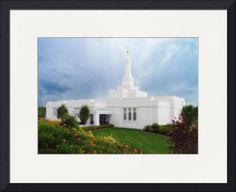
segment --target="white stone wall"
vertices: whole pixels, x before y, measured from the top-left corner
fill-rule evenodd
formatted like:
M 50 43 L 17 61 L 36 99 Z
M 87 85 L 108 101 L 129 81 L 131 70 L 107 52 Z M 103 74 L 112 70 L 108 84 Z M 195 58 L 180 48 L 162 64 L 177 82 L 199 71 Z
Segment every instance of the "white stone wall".
M 68 113 L 76 117 L 79 122 L 80 120 L 78 116 L 79 110 L 83 105 L 87 105 L 88 106 L 90 110 L 90 114 L 95 112 L 94 111 L 98 108 L 105 108 L 107 103 L 101 100 L 67 100 L 69 101 L 64 101 L 48 102 L 46 105 L 46 118 L 49 119 L 53 120 L 57 120 L 57 113 L 55 113 L 55 111 L 57 112 L 57 110 L 60 106 L 64 104 L 68 110 Z M 90 120 L 89 118 L 86 124 L 89 124 Z
M 154 115 L 153 112 L 153 108 L 151 107 L 141 107 L 139 108 L 138 109 L 138 116 L 137 114 L 138 127 L 139 129 L 143 129 L 144 127 L 145 126 L 149 124 L 152 124 L 153 120 L 154 122 L 155 117 L 157 121 L 157 116 Z
M 80 108 L 84 105 L 88 106 L 91 114 L 94 114 L 94 124 L 99 126 L 99 114 L 110 114 L 110 123 L 117 127 L 131 128 L 142 129 L 146 126 L 154 123 L 163 124 L 171 123 L 173 119 L 179 115 L 182 109 L 185 104 L 184 99 L 170 96 L 171 97 L 144 97 L 132 98 L 110 99 L 101 101 L 99 100 L 77 100 L 65 101 L 51 102 L 47 103 L 46 113 L 46 117 L 49 119 L 57 120 L 56 114 L 53 113 L 53 109 L 57 109 L 59 107 L 63 104 L 68 108 L 69 114 L 75 115 L 75 108 Z M 128 119 L 124 120 L 124 108 L 127 108 L 127 118 Z M 136 120 L 133 119 L 133 108 L 136 108 Z M 129 120 L 128 115 L 128 110 L 130 108 L 132 109 L 131 114 L 131 120 Z M 87 123 L 88 125 L 90 121 L 88 119 Z M 78 115 L 75 116 L 78 118 Z
M 53 114 L 53 107 L 46 107 L 46 118 L 52 120 L 57 120 L 57 116 Z
M 111 111 L 110 124 L 112 124 L 118 127 L 121 127 L 122 125 L 122 117 L 123 119 L 122 113 L 123 109 L 119 107 L 113 107 L 108 109 L 110 110 L 108 111 Z
M 166 124 L 171 123 L 171 118 L 170 113 L 171 115 L 170 103 L 165 101 L 159 101 L 158 104 L 158 119 L 157 123 L 161 125 L 162 125 Z

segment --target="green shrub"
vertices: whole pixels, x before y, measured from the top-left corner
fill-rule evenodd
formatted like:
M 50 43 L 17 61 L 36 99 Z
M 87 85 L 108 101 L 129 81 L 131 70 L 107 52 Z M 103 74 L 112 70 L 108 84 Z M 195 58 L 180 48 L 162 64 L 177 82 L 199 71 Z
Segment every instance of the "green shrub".
M 69 128 L 78 127 L 78 123 L 75 117 L 73 116 L 71 116 L 67 114 L 66 114 L 62 116 L 61 121 L 61 125 L 67 128 Z
M 157 133 L 165 135 L 170 135 L 172 127 L 171 124 L 161 125 L 160 125 L 156 123 L 153 123 L 155 124 L 145 126 L 143 130 L 148 132 Z
M 63 118 L 61 117 L 65 115 L 68 114 L 68 111 L 65 105 L 64 104 L 60 106 L 57 110 L 57 118 L 59 119 Z
M 46 108 L 42 106 L 41 106 L 39 107 L 38 108 L 38 118 L 40 119 L 41 118 L 45 118 L 46 114 Z
M 99 126 L 93 125 L 91 126 L 87 126 L 81 127 L 84 129 L 88 131 L 91 130 L 91 131 L 101 128 Z
M 38 139 L 39 153 L 42 154 L 94 154 L 98 153 L 107 154 L 131 154 L 142 153 L 142 150 L 135 148 L 127 146 L 129 145 L 122 144 L 116 141 L 112 136 L 100 137 L 96 138 L 91 131 L 87 131 L 81 128 L 70 128 L 72 129 L 65 128 L 59 125 L 49 124 L 51 122 L 39 120 L 38 135 Z
M 82 106 L 80 110 L 79 117 L 81 121 L 82 124 L 86 124 L 87 121 L 89 117 L 90 113 L 89 109 L 87 105 L 83 106 Z
M 97 126 L 97 125 L 86 126 L 82 127 L 84 129 L 88 131 L 89 130 L 93 131 L 94 130 L 106 128 L 111 128 L 115 126 L 112 124 L 107 124 L 105 125 L 101 125 Z
M 39 149 L 46 148 L 56 148 L 56 147 L 64 138 L 65 137 L 63 129 L 57 126 L 51 124 L 45 121 L 40 121 L 38 127 L 38 141 Z
M 156 123 L 151 124 L 153 125 L 149 125 L 145 126 L 143 130 L 148 132 L 152 132 L 157 133 L 159 129 L 160 126 Z
M 169 136 L 171 134 L 172 128 L 171 124 L 167 124 L 165 125 L 160 125 L 158 132 L 160 134 L 166 135 Z
M 103 125 L 99 125 L 100 128 L 111 128 L 115 126 L 112 124 L 105 124 Z
M 39 140 L 38 138 L 39 146 L 39 153 L 61 153 L 59 154 L 68 153 L 80 153 L 80 149 L 88 139 L 81 139 L 79 138 L 83 138 L 81 133 L 81 135 L 78 134 L 79 128 L 68 129 L 59 126 L 59 127 L 45 123 L 40 123 L 39 126 Z
M 153 130 L 151 125 L 146 125 L 143 130 L 148 132 L 152 132 L 152 130 Z
M 157 123 L 153 123 L 152 126 L 152 132 L 158 132 L 160 127 Z

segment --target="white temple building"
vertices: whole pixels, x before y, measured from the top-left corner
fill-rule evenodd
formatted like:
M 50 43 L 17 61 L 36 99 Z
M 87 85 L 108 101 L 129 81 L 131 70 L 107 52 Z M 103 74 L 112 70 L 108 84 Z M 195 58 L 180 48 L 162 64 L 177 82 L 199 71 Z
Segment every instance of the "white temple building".
M 63 104 L 66 106 L 70 115 L 73 115 L 79 120 L 78 114 L 80 109 L 83 105 L 87 105 L 90 110 L 90 117 L 86 124 L 100 125 L 101 124 L 112 124 L 116 127 L 143 129 L 147 125 L 155 123 L 162 124 L 166 124 L 171 123 L 171 121 L 179 115 L 182 109 L 185 104 L 184 98 L 173 96 L 149 96 L 148 93 L 140 90 L 139 87 L 135 86 L 131 71 L 131 62 L 129 54 L 127 49 L 126 53 L 125 64 L 125 71 L 122 84 L 121 86 L 114 90 L 110 90 L 108 98 L 105 100 L 88 99 L 70 100 L 51 102 L 46 103 L 46 119 L 57 120 L 57 109 Z

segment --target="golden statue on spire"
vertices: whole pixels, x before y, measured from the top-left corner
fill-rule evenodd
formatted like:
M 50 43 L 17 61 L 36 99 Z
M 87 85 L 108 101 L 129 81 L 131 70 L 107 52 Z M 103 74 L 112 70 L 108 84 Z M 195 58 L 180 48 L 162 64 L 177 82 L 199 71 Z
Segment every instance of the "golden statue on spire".
M 125 51 L 128 56 L 129 54 L 129 50 L 127 46 L 125 46 Z

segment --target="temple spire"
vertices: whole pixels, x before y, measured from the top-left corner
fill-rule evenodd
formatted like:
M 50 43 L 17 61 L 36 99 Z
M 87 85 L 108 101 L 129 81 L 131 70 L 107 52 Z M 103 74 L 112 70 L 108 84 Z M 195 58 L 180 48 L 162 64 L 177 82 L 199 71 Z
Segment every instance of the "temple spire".
M 127 46 L 125 46 L 126 55 L 128 56 L 129 54 L 129 50 Z
M 130 59 L 128 47 L 125 47 L 126 58 L 125 59 L 125 71 L 123 79 L 123 87 L 128 88 L 130 88 L 134 86 L 134 80 L 132 76 L 131 67 L 131 59 Z

